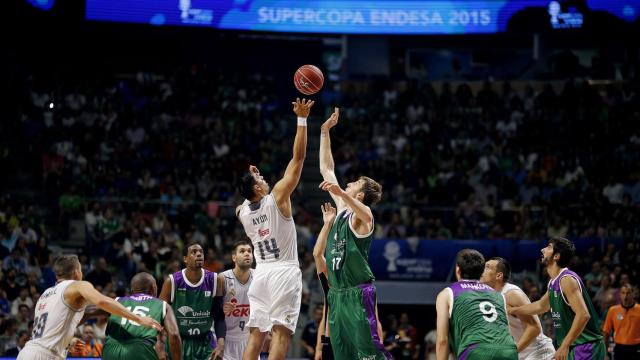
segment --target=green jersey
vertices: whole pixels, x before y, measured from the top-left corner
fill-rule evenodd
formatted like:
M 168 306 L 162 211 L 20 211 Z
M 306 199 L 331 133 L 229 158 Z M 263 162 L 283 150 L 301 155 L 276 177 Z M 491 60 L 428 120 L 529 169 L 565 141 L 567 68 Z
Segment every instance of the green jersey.
M 371 244 L 373 229 L 366 235 L 357 235 L 350 224 L 354 215 L 345 209 L 337 214 L 328 236 L 327 245 L 325 253 L 329 283 L 332 288 L 349 288 L 357 286 L 361 284 L 370 283 L 375 279 L 368 263 L 368 256 Z
M 449 321 L 450 343 L 457 357 L 472 345 L 490 344 L 496 348 L 515 349 L 515 342 L 509 332 L 509 328 L 503 295 L 490 287 L 475 280 L 462 280 L 449 286 L 453 297 L 452 309 Z
M 154 347 L 158 334 L 155 329 L 143 327 L 136 323 L 116 315 L 111 315 L 108 321 L 106 332 L 106 339 L 103 354 L 109 354 L 109 358 L 120 359 L 124 359 L 131 358 L 131 352 L 126 349 L 135 349 L 136 359 L 158 359 Z M 160 299 L 144 294 L 134 294 L 128 297 L 119 298 L 116 300 L 131 312 L 140 316 L 150 317 L 162 325 L 166 314 L 166 303 Z
M 212 339 L 211 334 L 211 330 L 213 323 L 212 309 L 213 301 L 216 292 L 217 278 L 217 274 L 203 269 L 200 281 L 196 284 L 190 283 L 185 274 L 185 270 L 179 271 L 170 275 L 172 290 L 171 297 L 172 305 L 179 329 L 180 334 L 183 339 L 188 338 L 202 338 L 206 342 Z
M 581 334 L 576 339 L 572 346 L 602 340 L 601 329 L 597 314 L 589 296 L 581 279 L 577 274 L 567 268 L 563 268 L 560 272 L 558 276 L 550 281 L 548 287 L 548 293 L 552 317 L 555 330 L 555 340 L 557 347 L 561 344 L 569 331 L 575 318 L 575 314 L 568 303 L 560 287 L 561 279 L 566 276 L 570 276 L 577 280 L 581 289 L 582 296 L 591 317 Z

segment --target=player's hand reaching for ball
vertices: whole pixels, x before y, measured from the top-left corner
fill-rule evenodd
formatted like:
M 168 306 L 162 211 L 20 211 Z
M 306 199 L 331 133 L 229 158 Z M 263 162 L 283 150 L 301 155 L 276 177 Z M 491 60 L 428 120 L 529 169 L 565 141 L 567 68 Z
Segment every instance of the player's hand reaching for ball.
M 140 325 L 148 328 L 152 328 L 158 331 L 162 331 L 162 326 L 155 320 L 150 317 L 145 316 L 141 316 L 140 319 L 139 323 Z
M 322 205 L 321 204 L 321 208 L 323 216 L 323 220 L 325 224 L 332 223 L 336 216 L 337 210 L 331 205 L 332 204 L 328 202 Z
M 296 102 L 292 102 L 293 106 L 293 110 L 295 114 L 299 117 L 307 118 L 309 116 L 311 108 L 314 104 L 315 102 L 311 100 L 296 98 Z
M 322 124 L 321 129 L 323 131 L 327 131 L 333 127 L 337 125 L 339 118 L 339 108 L 335 106 L 334 111 L 328 119 Z
M 337 196 L 341 196 L 345 193 L 344 192 L 340 187 L 339 185 L 333 182 L 329 181 L 323 181 L 319 186 L 319 188 L 332 194 Z

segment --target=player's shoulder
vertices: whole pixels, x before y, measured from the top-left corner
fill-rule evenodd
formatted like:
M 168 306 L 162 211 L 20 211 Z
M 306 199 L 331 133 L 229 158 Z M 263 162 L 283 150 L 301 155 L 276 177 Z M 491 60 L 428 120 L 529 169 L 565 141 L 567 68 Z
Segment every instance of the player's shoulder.
M 510 283 L 505 283 L 504 287 L 502 288 L 501 292 L 503 295 L 507 293 L 512 291 L 516 291 L 523 292 L 523 290 L 518 286 L 514 284 Z
M 453 297 L 453 289 L 450 287 L 452 286 L 448 286 L 444 288 L 438 293 L 437 298 L 441 298 L 444 299 L 448 298 Z
M 211 279 L 217 278 L 218 274 L 218 273 L 208 270 L 204 268 L 202 268 L 204 277 L 207 278 L 213 278 Z

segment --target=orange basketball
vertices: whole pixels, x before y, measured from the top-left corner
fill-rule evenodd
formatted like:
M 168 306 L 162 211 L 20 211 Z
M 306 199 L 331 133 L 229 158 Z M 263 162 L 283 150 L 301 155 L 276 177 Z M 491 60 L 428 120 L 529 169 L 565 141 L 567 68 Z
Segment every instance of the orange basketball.
M 313 65 L 304 65 L 297 69 L 294 75 L 294 85 L 298 91 L 305 95 L 311 95 L 316 93 L 322 88 L 324 80 L 323 74 L 319 68 Z

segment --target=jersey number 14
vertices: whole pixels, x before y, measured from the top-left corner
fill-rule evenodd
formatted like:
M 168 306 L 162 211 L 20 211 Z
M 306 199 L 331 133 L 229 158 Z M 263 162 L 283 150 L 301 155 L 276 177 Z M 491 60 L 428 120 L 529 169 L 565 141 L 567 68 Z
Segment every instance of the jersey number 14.
M 271 238 L 270 240 L 266 240 L 258 242 L 258 249 L 260 253 L 261 260 L 265 260 L 266 256 L 265 250 L 267 251 L 266 252 L 274 254 L 275 259 L 279 259 L 280 250 L 277 245 L 276 240 L 275 238 Z

